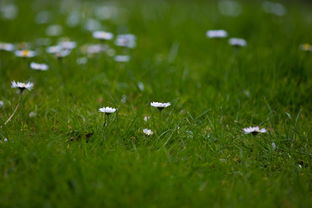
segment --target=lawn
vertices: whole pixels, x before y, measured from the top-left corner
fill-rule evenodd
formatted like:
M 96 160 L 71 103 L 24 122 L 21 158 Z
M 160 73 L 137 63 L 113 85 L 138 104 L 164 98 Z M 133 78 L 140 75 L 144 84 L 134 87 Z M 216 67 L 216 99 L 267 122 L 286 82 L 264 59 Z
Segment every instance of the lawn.
M 0 50 L 0 178 L 0 208 L 41 207 L 51 208 L 72 207 L 238 207 L 312 207 L 312 47 L 312 7 L 308 1 L 282 1 L 284 5 L 258 1 L 237 1 L 163 0 L 99 1 L 17 0 L 0 2 L 0 42 L 13 44 L 14 49 Z M 118 34 L 134 34 L 136 46 L 129 48 L 116 45 L 115 41 Z M 226 38 L 208 38 L 207 30 L 226 30 Z M 47 48 L 62 43 L 72 48 L 49 54 Z M 11 81 L 33 83 L 32 89 L 12 88 Z M 250 126 L 264 128 L 267 132 L 255 134 L 246 134 L 243 129 Z M 242 47 L 230 45 L 228 39 L 233 37 L 242 38 L 248 43 Z M 31 63 L 46 63 L 50 69 L 43 71 L 30 69 Z M 105 31 L 111 33 L 103 33 L 108 41 L 93 38 L 94 31 Z M 151 102 L 171 103 L 168 107 L 161 109 L 151 106 Z M 17 57 L 16 50 L 27 56 L 30 52 L 22 49 L 29 49 L 36 53 L 34 57 Z M 117 110 L 112 113 L 98 112 L 100 107 L 111 107 Z

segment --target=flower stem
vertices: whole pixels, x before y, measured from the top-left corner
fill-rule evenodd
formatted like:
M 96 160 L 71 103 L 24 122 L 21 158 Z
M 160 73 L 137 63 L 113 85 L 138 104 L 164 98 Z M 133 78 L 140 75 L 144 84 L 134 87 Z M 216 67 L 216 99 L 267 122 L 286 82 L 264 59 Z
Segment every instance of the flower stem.
M 20 101 L 16 106 L 13 112 L 10 116 L 6 121 L 4 124 L 4 126 L 9 122 L 11 122 L 9 121 L 13 118 L 17 111 L 20 105 Z

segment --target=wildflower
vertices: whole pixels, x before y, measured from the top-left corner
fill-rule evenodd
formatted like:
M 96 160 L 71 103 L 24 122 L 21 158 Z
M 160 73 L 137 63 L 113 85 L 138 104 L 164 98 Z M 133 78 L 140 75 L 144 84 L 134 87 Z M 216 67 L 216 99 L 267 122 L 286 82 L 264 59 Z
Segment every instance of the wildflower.
M 47 64 L 43 64 L 32 62 L 30 65 L 31 69 L 36 70 L 43 71 L 47 71 L 49 68 Z
M 35 112 L 30 112 L 29 115 L 30 118 L 33 118 L 37 116 L 37 113 Z
M 208 38 L 226 38 L 228 35 L 226 31 L 224 30 L 208 30 L 206 34 Z
M 265 12 L 268 13 L 273 14 L 277 16 L 283 16 L 285 15 L 287 11 L 283 4 L 272 2 L 266 1 L 264 2 L 263 2 L 262 6 Z
M 85 24 L 84 25 L 84 29 L 88 30 L 89 31 L 93 31 L 100 30 L 102 28 L 101 24 L 98 20 L 94 19 L 90 19 L 92 18 L 88 19 L 87 19 Z
M 112 33 L 103 31 L 97 31 L 93 32 L 93 37 L 96 39 L 105 40 L 109 40 L 113 39 L 114 35 Z
M 99 108 L 99 112 L 105 113 L 107 115 L 111 114 L 117 111 L 117 109 L 110 107 L 101 107 L 103 108 Z
M 25 49 L 27 50 L 19 50 L 15 51 L 15 55 L 18 57 L 32 58 L 32 57 L 36 56 L 36 52 L 34 51 L 29 50 Z
M 29 82 L 25 83 L 12 81 L 11 84 L 11 88 L 17 88 L 22 92 L 26 89 L 30 91 L 30 89 L 31 91 L 33 87 L 33 83 L 31 82 Z
M 82 65 L 87 63 L 88 61 L 89 60 L 85 57 L 80 57 L 82 58 L 79 58 L 76 60 L 77 64 Z
M 75 41 L 61 41 L 58 43 L 58 47 L 59 46 L 63 49 L 71 50 L 75 48 L 76 48 L 77 44 Z
M 302 50 L 308 52 L 312 52 L 312 45 L 308 43 L 305 43 L 301 45 L 300 48 Z
M 247 44 L 246 40 L 239 38 L 230 38 L 229 40 L 229 44 L 236 47 L 243 47 L 247 46 Z
M 237 2 L 232 0 L 221 0 L 220 2 L 219 0 L 218 7 L 219 9 L 221 14 L 226 16 L 230 16 L 234 17 L 239 16 L 242 10 L 242 9 L 241 5 Z
M 4 142 L 8 142 L 8 138 L 4 138 Z
M 62 30 L 62 26 L 58 25 L 50 25 L 46 30 L 46 34 L 49 36 L 57 36 L 61 35 L 63 28 Z
M 271 146 L 272 144 L 272 148 L 274 151 L 277 147 L 277 146 L 273 141 L 272 143 Z
M 3 18 L 10 20 L 15 19 L 18 13 L 18 9 L 16 5 L 12 4 L 1 4 L 0 11 L 2 15 Z M 2 1 L 1 3 L 3 3 Z
M 145 87 L 144 88 L 144 83 L 140 81 L 140 82 L 137 83 L 138 87 L 140 91 L 144 91 Z
M 13 51 L 15 47 L 13 44 L 9 43 L 0 43 L 0 52 L 1 50 L 6 51 Z
M 252 127 L 244 128 L 243 130 L 245 134 L 250 134 L 250 133 L 254 135 L 256 135 L 260 133 L 265 133 L 268 131 L 264 128 L 260 129 L 257 125 L 256 127 Z
M 4 105 L 4 101 L 0 100 L 0 107 L 1 109 Z
M 152 130 L 148 129 L 143 129 L 143 133 L 148 136 L 150 136 L 154 134 L 154 132 Z
M 163 109 L 168 107 L 172 104 L 170 102 L 166 103 L 155 102 L 151 102 L 150 104 L 151 106 L 156 108 L 160 110 L 164 110 Z
M 144 116 L 144 121 L 146 122 L 152 117 L 149 116 Z
M 116 39 L 115 44 L 116 45 L 121 47 L 134 48 L 136 47 L 136 36 L 135 36 L 132 34 L 121 34 L 119 35 L 118 35 Z
M 128 55 L 118 55 L 116 56 L 115 56 L 114 60 L 117 62 L 122 62 L 120 63 L 127 62 L 131 59 L 130 58 Z

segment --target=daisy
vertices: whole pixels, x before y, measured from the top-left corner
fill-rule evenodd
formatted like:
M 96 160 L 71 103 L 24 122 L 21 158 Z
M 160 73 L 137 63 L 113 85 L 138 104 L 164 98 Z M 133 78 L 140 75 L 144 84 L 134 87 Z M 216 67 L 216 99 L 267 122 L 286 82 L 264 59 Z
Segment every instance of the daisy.
M 105 113 L 107 115 L 114 113 L 118 110 L 117 109 L 110 107 L 101 107 L 103 108 L 99 108 L 99 112 Z
M 47 71 L 49 68 L 47 64 L 43 64 L 32 62 L 30 65 L 31 69 L 36 70 L 43 71 Z
M 144 116 L 144 121 L 146 122 L 152 117 L 149 116 Z
M 152 130 L 148 129 L 143 129 L 143 133 L 148 136 L 150 136 L 154 134 L 154 132 Z
M 36 56 L 36 52 L 34 51 L 29 50 L 25 49 L 26 50 L 19 50 L 15 51 L 15 55 L 18 57 L 32 58 L 32 57 Z
M 6 51 L 13 51 L 15 47 L 13 44 L 9 43 L 0 43 L 0 52 L 1 50 Z
M 109 40 L 113 39 L 114 35 L 112 33 L 103 31 L 96 31 L 94 32 L 93 33 L 93 38 L 103 40 Z
M 33 87 L 33 83 L 31 82 L 29 82 L 25 83 L 12 81 L 11 84 L 11 88 L 17 88 L 22 92 L 26 89 L 30 91 L 30 89 L 31 91 Z
M 230 38 L 229 40 L 229 44 L 233 46 L 239 47 L 243 47 L 247 46 L 247 44 L 246 40 L 239 38 Z
M 131 58 L 127 55 L 119 55 L 115 56 L 114 60 L 117 62 L 124 63 L 124 62 L 128 62 L 130 59 Z
M 305 43 L 301 45 L 300 48 L 302 50 L 308 52 L 312 52 L 312 45 L 308 43 Z
M 168 107 L 172 104 L 170 102 L 166 103 L 155 102 L 151 102 L 150 104 L 151 106 L 156 108 L 160 110 L 164 110 L 163 109 Z
M 0 100 L 0 107 L 1 109 L 4 105 L 4 101 Z
M 76 48 L 77 44 L 75 41 L 61 41 L 58 43 L 58 47 L 59 46 L 63 49 L 71 50 L 75 48 Z
M 226 38 L 228 35 L 228 33 L 224 30 L 208 30 L 206 34 L 208 38 Z
M 61 34 L 63 31 L 63 29 L 61 25 L 50 25 L 46 30 L 46 34 L 49 36 L 57 36 L 61 35 Z
M 250 133 L 254 135 L 256 135 L 260 133 L 265 133 L 268 131 L 264 128 L 260 129 L 257 125 L 256 127 L 252 127 L 244 128 L 243 131 L 245 134 L 250 134 Z
M 116 45 L 121 47 L 134 48 L 136 47 L 136 36 L 135 36 L 132 34 L 121 34 L 119 35 L 118 35 L 116 39 L 115 44 Z

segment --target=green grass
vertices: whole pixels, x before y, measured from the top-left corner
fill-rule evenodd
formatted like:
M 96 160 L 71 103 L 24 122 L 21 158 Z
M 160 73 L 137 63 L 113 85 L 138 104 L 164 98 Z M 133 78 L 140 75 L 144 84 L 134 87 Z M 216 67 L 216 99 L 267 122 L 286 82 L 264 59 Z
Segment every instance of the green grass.
M 119 1 L 114 4 L 123 9 L 115 19 L 102 21 L 108 31 L 116 33 L 130 32 L 137 36 L 137 48 L 129 51 L 131 61 L 124 64 L 114 62 L 112 57 L 102 54 L 90 57 L 86 65 L 77 65 L 76 58 L 85 56 L 79 51 L 80 46 L 89 43 L 98 43 L 91 34 L 80 27 L 70 28 L 65 25 L 68 10 L 78 8 L 79 4 L 72 5 L 64 11 L 60 9 L 59 1 L 16 1 L 19 9 L 18 16 L 13 20 L 0 19 L 0 41 L 16 43 L 25 41 L 33 43 L 38 37 L 45 37 L 46 25 L 37 25 L 34 19 L 40 10 L 49 10 L 53 16 L 52 22 L 64 26 L 63 37 L 68 37 L 77 42 L 78 46 L 71 55 L 60 61 L 43 51 L 32 60 L 49 64 L 50 70 L 46 72 L 39 72 L 28 69 L 31 60 L 16 57 L 12 53 L 0 51 L 0 99 L 6 104 L 0 110 L 0 124 L 4 123 L 14 110 L 19 98 L 15 90 L 10 88 L 10 81 L 33 81 L 35 85 L 33 90 L 24 94 L 23 105 L 11 121 L 0 129 L 0 207 L 204 207 L 312 207 L 311 139 L 312 81 L 312 54 L 300 50 L 299 45 L 306 42 L 311 43 L 312 13 L 311 5 L 298 1 L 284 3 L 288 11 L 285 16 L 279 17 L 263 12 L 260 1 L 242 2 L 243 12 L 239 17 L 222 16 L 218 10 L 216 1 Z M 231 37 L 243 37 L 249 42 L 247 48 L 235 49 L 228 44 L 226 40 L 213 40 L 206 38 L 205 34 L 208 29 L 226 29 Z M 111 116 L 108 126 L 103 127 L 104 117 L 97 109 L 103 106 L 118 107 L 118 113 Z M 242 128 L 257 125 L 267 128 L 269 133 L 255 136 L 243 134 Z M 80 6 L 84 18 L 93 17 L 92 9 L 98 5 L 95 1 L 83 2 Z M 171 106 L 160 113 L 149 105 L 151 101 L 172 102 Z M 154 130 L 154 135 L 147 137 L 141 132 L 145 127 Z M 145 87 L 143 92 L 138 87 L 138 82 L 143 82 Z M 28 117 L 30 112 L 36 112 L 37 116 L 33 118 Z M 152 116 L 148 123 L 143 120 L 144 116 Z M 95 133 L 86 141 L 86 133 Z M 125 104 L 120 101 L 125 94 L 127 99 Z M 51 37 L 53 45 L 59 37 Z M 278 146 L 272 149 L 272 141 Z

